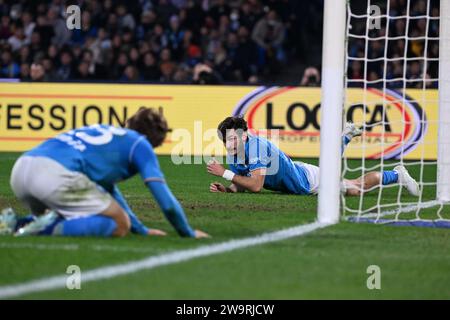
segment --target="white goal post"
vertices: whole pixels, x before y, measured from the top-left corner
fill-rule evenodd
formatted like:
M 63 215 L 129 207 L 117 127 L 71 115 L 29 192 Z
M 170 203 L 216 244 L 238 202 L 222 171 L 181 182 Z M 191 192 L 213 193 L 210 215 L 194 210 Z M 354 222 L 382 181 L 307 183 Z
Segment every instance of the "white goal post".
M 431 221 L 445 220 L 446 225 L 450 226 L 450 220 L 442 217 L 441 212 L 445 203 L 450 202 L 450 0 L 439 0 L 439 16 L 432 16 L 430 4 L 433 0 L 424 0 L 426 4 L 426 15 L 414 14 L 413 9 L 418 0 L 405 0 L 406 8 L 401 12 L 390 12 L 391 5 L 390 0 L 367 0 L 367 12 L 355 14 L 351 10 L 350 3 L 356 0 L 325 0 L 324 8 L 321 98 L 320 165 L 320 182 L 318 200 L 318 221 L 322 223 L 338 223 L 342 211 L 345 215 L 348 211 L 356 217 L 373 217 L 374 222 L 382 221 L 385 214 L 393 215 L 389 221 Z M 421 195 L 413 202 L 409 199 L 404 201 L 402 187 L 389 191 L 395 195 L 390 203 L 386 202 L 385 190 L 389 186 L 379 185 L 372 200 L 375 204 L 365 205 L 364 195 L 360 195 L 359 204 L 356 208 L 349 208 L 341 193 L 341 183 L 343 176 L 357 172 L 364 174 L 370 171 L 392 170 L 395 165 L 411 166 L 421 189 Z M 355 168 L 350 165 L 356 160 L 342 160 L 341 149 L 341 136 L 344 122 L 350 117 L 346 113 L 351 106 L 361 103 L 361 109 L 367 113 L 366 109 L 374 92 L 378 95 L 381 121 L 368 124 L 363 120 L 358 123 L 362 128 L 379 137 L 380 153 L 373 157 L 368 154 L 366 149 L 372 147 L 367 144 L 365 138 L 361 138 L 357 147 L 361 150 L 353 153 L 352 159 L 361 159 L 361 165 Z M 397 127 L 410 127 L 411 122 L 403 105 L 421 103 L 424 111 L 416 116 L 417 125 L 416 134 L 424 136 L 431 125 L 437 132 L 433 147 L 436 155 L 434 160 L 417 151 L 420 144 L 426 144 L 422 140 L 406 141 L 405 130 L 396 136 L 402 137 L 394 144 L 398 151 L 394 156 L 387 154 L 387 133 L 378 127 L 388 126 L 382 123 L 392 103 L 396 103 L 403 116 L 402 124 L 398 121 Z M 385 30 L 380 34 L 372 35 L 369 26 L 375 16 L 385 20 Z M 398 20 L 406 20 L 405 34 L 390 36 L 389 25 L 396 25 Z M 357 56 L 349 52 L 349 41 L 356 40 L 364 43 L 363 56 Z M 426 25 L 423 36 L 410 34 L 410 23 L 415 25 L 421 18 Z M 404 53 L 396 56 L 391 56 L 388 47 L 397 40 L 403 41 Z M 353 31 L 351 19 L 365 19 L 366 29 L 364 35 L 358 35 L 357 30 Z M 349 64 L 363 65 L 362 77 L 354 79 L 348 74 Z M 439 61 L 439 78 L 433 79 L 427 72 L 428 64 L 433 61 Z M 375 75 L 368 75 L 369 63 L 378 62 L 382 67 L 382 76 L 378 79 Z M 427 94 L 428 84 L 435 80 L 438 84 L 438 98 L 432 101 Z M 385 44 L 380 50 L 382 56 L 368 56 L 368 47 L 373 45 L 371 41 Z M 428 43 L 439 40 L 439 57 L 430 57 Z M 439 107 L 435 120 L 426 118 L 426 109 L 433 103 Z M 429 24 L 439 22 L 439 37 L 429 37 Z M 427 181 L 424 177 L 424 172 L 430 167 L 437 168 L 434 181 Z M 419 41 L 423 41 L 422 53 L 412 57 L 409 51 Z M 434 206 L 435 217 L 428 219 L 420 215 L 421 210 Z M 393 63 L 401 64 L 401 77 L 392 76 L 390 68 Z M 409 66 L 414 63 L 421 67 L 421 77 L 413 77 Z M 372 17 L 371 8 L 381 3 L 384 7 L 384 12 Z M 422 187 L 432 188 L 434 197 L 431 201 L 425 197 Z M 401 212 L 414 212 L 414 216 L 402 220 Z M 413 85 L 419 98 L 409 96 L 410 89 Z M 348 98 L 347 93 L 353 90 L 353 98 Z M 390 87 L 395 83 L 401 83 L 397 88 Z M 416 154 L 411 154 L 411 150 L 416 150 Z M 372 165 L 378 159 L 378 164 Z
M 438 162 L 437 177 L 437 200 L 446 202 L 450 201 L 450 1 L 444 0 L 440 0 L 440 19 L 439 64 L 439 117 L 441 121 L 439 128 Z
M 321 103 L 320 157 L 319 162 L 320 173 L 318 203 L 318 221 L 322 223 L 337 223 L 339 219 L 340 205 L 341 154 L 340 153 L 341 145 L 342 119 L 344 96 L 345 37 L 346 19 L 346 0 L 325 0 L 324 13 L 323 43 L 322 64 Z M 327 161 L 327 159 L 336 159 L 336 161 Z

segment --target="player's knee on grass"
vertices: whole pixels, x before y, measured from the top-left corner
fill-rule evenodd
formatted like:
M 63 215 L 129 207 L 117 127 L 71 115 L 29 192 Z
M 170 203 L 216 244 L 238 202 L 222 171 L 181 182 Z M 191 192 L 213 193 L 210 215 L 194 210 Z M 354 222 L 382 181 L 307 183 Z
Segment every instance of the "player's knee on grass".
M 115 221 L 117 225 L 116 229 L 113 233 L 113 236 L 118 237 L 122 237 L 126 236 L 129 232 L 131 227 L 131 223 L 128 215 L 122 207 L 114 200 L 113 200 L 108 208 L 100 214 L 107 216 L 111 218 Z
M 349 196 L 360 196 L 362 192 L 361 191 L 359 188 L 354 188 L 350 189 L 347 189 L 346 195 Z
M 344 184 L 347 196 L 357 196 L 361 195 L 362 191 L 361 190 L 361 186 L 360 181 L 356 180 L 344 180 Z
M 345 180 L 346 195 L 351 196 L 359 196 L 365 192 L 369 191 L 372 188 L 380 184 L 382 177 L 381 173 L 377 172 L 370 172 L 365 175 L 357 179 L 351 180 Z

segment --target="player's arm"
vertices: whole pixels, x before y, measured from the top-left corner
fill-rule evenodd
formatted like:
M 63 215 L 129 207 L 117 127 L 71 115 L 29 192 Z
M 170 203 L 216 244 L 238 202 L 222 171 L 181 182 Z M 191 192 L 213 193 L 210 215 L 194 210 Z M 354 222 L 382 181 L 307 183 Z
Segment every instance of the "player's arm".
M 188 222 L 183 209 L 166 184 L 164 177 L 160 169 L 158 161 L 148 141 L 143 138 L 135 147 L 130 157 L 132 163 L 140 173 L 146 185 L 152 194 L 167 219 L 176 230 L 180 236 L 187 237 L 194 237 L 199 238 L 208 237 L 208 235 L 201 231 L 192 229 Z
M 260 192 L 263 187 L 265 178 L 266 169 L 261 167 L 262 168 L 257 168 L 252 171 L 250 176 L 241 176 L 235 174 L 230 171 L 228 171 L 231 175 L 235 175 L 231 178 L 231 182 L 237 187 L 247 190 L 251 192 Z M 223 177 L 226 170 L 222 165 L 215 161 L 207 164 L 207 171 L 211 174 L 217 176 Z
M 156 229 L 150 229 L 143 224 L 137 217 L 133 212 L 129 206 L 126 200 L 123 196 L 118 187 L 115 185 L 110 189 L 110 193 L 112 196 L 125 211 L 128 215 L 130 219 L 131 225 L 131 232 L 136 234 L 145 235 L 159 235 L 163 236 L 167 234 L 163 231 Z
M 188 222 L 183 210 L 181 206 L 168 187 L 164 181 L 150 180 L 145 182 L 149 189 L 163 212 L 164 212 L 165 216 L 175 229 L 181 237 L 197 237 L 196 233 L 191 227 Z
M 234 176 L 231 181 L 237 186 L 245 189 L 251 192 L 260 192 L 262 189 L 264 184 L 265 178 L 266 169 L 264 168 L 259 168 L 261 169 L 256 169 L 252 171 L 250 176 L 246 176 L 234 175 Z
M 226 187 L 222 184 L 218 182 L 214 182 L 210 184 L 210 191 L 213 192 L 235 193 L 240 192 L 244 192 L 245 190 L 245 189 L 236 185 L 232 183 L 229 187 Z
M 232 183 L 228 188 L 231 192 L 245 192 L 245 189 L 239 186 Z

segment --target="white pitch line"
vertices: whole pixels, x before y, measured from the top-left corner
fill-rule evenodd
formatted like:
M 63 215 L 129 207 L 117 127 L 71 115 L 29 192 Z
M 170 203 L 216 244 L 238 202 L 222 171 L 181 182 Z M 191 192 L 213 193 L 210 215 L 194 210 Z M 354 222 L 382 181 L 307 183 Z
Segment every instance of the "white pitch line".
M 150 256 L 143 259 L 121 264 L 102 267 L 82 272 L 81 276 L 82 284 L 93 281 L 112 278 L 123 275 L 134 273 L 143 270 L 152 269 L 161 266 L 173 264 L 198 258 L 258 245 L 279 241 L 309 233 L 313 231 L 331 225 L 318 222 L 298 226 L 256 236 L 237 240 L 232 240 L 216 244 L 200 246 L 196 248 L 175 251 L 155 256 Z M 11 298 L 30 293 L 56 289 L 65 288 L 68 275 L 64 274 L 56 276 L 44 278 L 22 283 L 4 286 L 0 287 L 0 299 Z

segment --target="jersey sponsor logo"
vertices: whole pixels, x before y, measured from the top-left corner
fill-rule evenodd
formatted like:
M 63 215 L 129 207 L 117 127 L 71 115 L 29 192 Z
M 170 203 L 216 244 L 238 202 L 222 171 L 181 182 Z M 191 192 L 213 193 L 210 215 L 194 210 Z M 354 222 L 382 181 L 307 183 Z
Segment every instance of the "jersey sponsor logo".
M 358 158 L 364 155 L 367 158 L 382 158 L 386 159 L 399 158 L 413 151 L 422 142 L 428 130 L 427 115 L 421 106 L 412 98 L 399 92 L 387 89 L 383 91 L 374 88 L 368 89 L 365 96 L 363 90 L 354 88 L 347 91 L 347 97 L 345 119 L 364 127 L 364 133 L 362 137 L 354 138 L 348 156 Z M 233 111 L 233 115 L 242 115 L 247 120 L 250 132 L 254 134 L 266 134 L 272 130 L 277 130 L 280 148 L 290 154 L 298 154 L 292 148 L 316 148 L 319 143 L 321 106 L 319 91 L 313 91 L 309 88 L 293 87 L 259 87 L 248 95 L 237 104 Z

